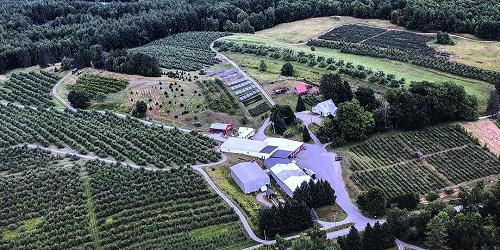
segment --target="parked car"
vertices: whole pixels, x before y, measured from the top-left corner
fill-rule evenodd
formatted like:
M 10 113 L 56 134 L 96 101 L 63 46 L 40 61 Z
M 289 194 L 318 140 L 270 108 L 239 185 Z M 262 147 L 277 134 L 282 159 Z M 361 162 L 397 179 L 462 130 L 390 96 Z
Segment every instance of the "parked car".
M 335 159 L 335 161 L 340 161 L 344 158 L 341 156 L 336 156 Z

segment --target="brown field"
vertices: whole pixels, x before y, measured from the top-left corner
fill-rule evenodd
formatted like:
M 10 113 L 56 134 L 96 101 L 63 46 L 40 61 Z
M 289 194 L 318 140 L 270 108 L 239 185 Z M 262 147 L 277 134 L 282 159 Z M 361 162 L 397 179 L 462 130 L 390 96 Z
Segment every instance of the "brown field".
M 487 119 L 483 119 L 478 121 L 465 123 L 464 126 L 466 129 L 468 131 L 478 138 L 481 145 L 486 145 L 492 153 L 496 154 L 496 155 L 500 156 L 500 128 L 491 120 Z

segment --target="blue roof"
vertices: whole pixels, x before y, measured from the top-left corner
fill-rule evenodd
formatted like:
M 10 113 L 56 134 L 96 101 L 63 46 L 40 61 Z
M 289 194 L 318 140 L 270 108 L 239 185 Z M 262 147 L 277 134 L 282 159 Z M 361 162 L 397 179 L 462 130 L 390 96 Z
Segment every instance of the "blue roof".
M 270 153 L 274 151 L 274 150 L 278 148 L 277 146 L 267 146 L 261 150 L 260 153 Z
M 264 161 L 264 166 L 265 164 L 266 168 L 270 168 L 277 164 L 286 164 L 291 163 L 291 160 L 287 158 L 269 158 L 265 160 Z
M 282 150 L 278 150 L 272 154 L 271 157 L 274 158 L 288 158 L 292 152 L 290 151 Z

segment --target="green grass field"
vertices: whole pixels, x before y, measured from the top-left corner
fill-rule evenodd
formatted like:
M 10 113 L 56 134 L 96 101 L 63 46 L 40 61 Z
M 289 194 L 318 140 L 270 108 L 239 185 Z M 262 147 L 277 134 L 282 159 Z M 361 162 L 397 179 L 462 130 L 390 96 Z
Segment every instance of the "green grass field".
M 229 36 L 224 40 L 239 43 L 258 44 L 291 49 L 297 52 L 302 51 L 315 54 L 317 56 L 332 57 L 337 59 L 341 59 L 347 62 L 351 62 L 356 65 L 362 65 L 377 71 L 383 71 L 387 74 L 393 74 L 398 78 L 405 77 L 407 85 L 413 81 L 426 81 L 449 82 L 453 82 L 464 87 L 467 93 L 471 94 L 477 97 L 481 111 L 485 111 L 489 94 L 494 89 L 493 85 L 482 81 L 470 79 L 454 75 L 423 67 L 416 66 L 411 64 L 385 59 L 376 58 L 351 54 L 345 54 L 337 50 L 326 48 L 316 48 L 315 51 L 311 51 L 310 47 L 306 45 L 293 45 L 270 38 L 259 37 L 255 35 L 247 34 L 243 35 Z M 245 54 L 246 59 L 238 61 L 238 57 L 234 59 L 247 68 L 255 66 L 262 59 L 256 56 Z M 296 76 L 316 80 L 322 72 L 318 68 L 318 71 L 311 70 L 309 73 L 301 72 L 299 68 Z M 273 60 L 269 60 L 269 73 L 274 74 L 278 65 L 273 65 Z M 311 77 L 312 72 L 320 72 L 317 77 Z M 258 74 L 255 75 L 258 80 L 263 79 Z M 248 74 L 255 74 L 255 71 L 249 71 Z M 229 53 L 230 58 L 234 57 L 233 53 Z M 252 64 L 248 61 L 253 59 Z M 279 60 L 274 62 L 279 64 Z
M 218 186 L 243 212 L 253 230 L 256 231 L 258 230 L 257 223 L 258 225 L 258 219 L 257 210 L 263 207 L 257 200 L 254 195 L 245 195 L 231 178 L 230 175 L 230 166 L 226 165 L 221 165 L 223 166 L 218 166 L 207 168 L 206 171 L 210 177 Z

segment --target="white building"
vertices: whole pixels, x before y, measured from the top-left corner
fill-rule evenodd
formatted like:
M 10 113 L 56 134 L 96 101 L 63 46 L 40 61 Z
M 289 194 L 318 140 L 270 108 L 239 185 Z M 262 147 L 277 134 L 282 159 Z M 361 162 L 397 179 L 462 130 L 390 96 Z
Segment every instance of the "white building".
M 330 99 L 329 100 L 322 102 L 318 103 L 317 105 L 312 108 L 312 112 L 313 112 L 322 116 L 327 116 L 331 115 L 335 117 L 337 108 L 334 102 Z
M 231 172 L 231 177 L 245 194 L 248 194 L 257 191 L 263 187 L 267 187 L 270 183 L 270 178 L 262 169 L 257 163 L 253 162 L 245 162 L 234 165 L 230 168 Z
M 233 137 L 229 137 L 220 147 L 221 152 L 234 153 L 247 155 L 263 159 L 269 158 L 277 149 L 277 147 L 269 147 L 267 142 L 263 141 L 258 141 L 247 139 L 242 139 Z
M 238 130 L 237 138 L 244 139 L 249 139 L 255 135 L 255 129 L 247 127 L 239 127 Z
M 304 143 L 287 139 L 281 138 L 276 138 L 270 137 L 264 140 L 266 141 L 268 146 L 273 146 L 277 147 L 280 151 L 287 151 L 291 152 L 289 156 L 290 157 L 295 157 L 295 156 L 298 152 L 304 148 Z
M 312 178 L 303 171 L 294 163 L 290 163 L 288 164 L 277 164 L 270 168 L 271 174 L 278 184 L 288 196 L 292 197 L 295 190 L 297 188 L 304 182 L 309 182 Z

